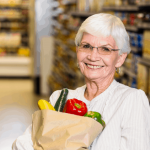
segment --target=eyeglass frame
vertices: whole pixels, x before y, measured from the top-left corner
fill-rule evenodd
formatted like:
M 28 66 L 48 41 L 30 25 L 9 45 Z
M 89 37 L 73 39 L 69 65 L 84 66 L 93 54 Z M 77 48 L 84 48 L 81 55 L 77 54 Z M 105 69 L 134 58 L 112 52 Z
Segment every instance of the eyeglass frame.
M 93 48 L 97 48 L 97 50 L 98 52 L 98 48 L 104 47 L 105 46 L 94 47 L 92 46 L 88 43 L 85 44 L 89 45 L 91 50 L 93 50 Z M 113 49 L 106 47 L 111 50 L 110 53 L 110 54 L 103 54 L 106 55 L 110 55 L 113 50 L 114 51 L 119 51 L 121 49 Z M 81 44 L 79 45 L 77 46 L 79 47 L 81 45 L 83 45 Z M 98 53 L 100 54 L 99 51 Z

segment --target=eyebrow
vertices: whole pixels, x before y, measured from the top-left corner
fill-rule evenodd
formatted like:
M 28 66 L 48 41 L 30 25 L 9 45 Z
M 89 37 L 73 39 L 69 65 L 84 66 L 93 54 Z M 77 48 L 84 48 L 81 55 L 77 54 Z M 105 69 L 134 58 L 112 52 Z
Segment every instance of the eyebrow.
M 99 46 L 97 47 L 107 46 L 111 46 L 112 49 L 112 45 L 108 44 L 104 44 L 106 45 Z M 86 42 L 82 42 L 81 44 L 85 43 L 90 45 L 91 47 L 92 45 Z

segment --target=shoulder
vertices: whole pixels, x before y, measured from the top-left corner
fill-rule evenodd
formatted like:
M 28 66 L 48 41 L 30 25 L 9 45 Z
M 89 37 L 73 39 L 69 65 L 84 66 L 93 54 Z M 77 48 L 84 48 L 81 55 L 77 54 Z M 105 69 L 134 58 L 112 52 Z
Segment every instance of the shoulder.
M 116 86 L 117 84 L 116 89 L 115 87 L 112 93 L 112 96 L 114 100 L 117 100 L 117 98 L 119 102 L 125 104 L 130 105 L 134 103 L 136 105 L 143 103 L 147 105 L 149 105 L 149 102 L 147 97 L 144 91 L 140 90 L 141 89 L 132 88 L 123 84 L 122 84 L 118 82 L 116 82 Z
M 116 82 L 116 86 L 117 85 L 115 89 L 114 88 L 114 93 L 119 96 L 126 97 L 133 95 L 142 94 L 142 95 L 145 94 L 144 91 L 134 88 L 128 86 L 118 82 Z
M 147 97 L 147 96 L 143 90 L 129 87 L 129 86 L 124 85 L 120 83 L 117 83 L 118 85 L 116 89 L 114 90 L 115 94 L 116 95 L 117 95 L 120 100 L 121 101 L 122 101 L 123 106 L 127 106 L 128 108 L 131 107 L 131 108 L 134 107 L 144 107 L 149 109 L 149 101 Z
M 80 87 L 79 87 L 73 90 L 72 89 L 68 89 L 68 94 L 67 99 L 73 98 L 77 98 L 77 95 L 82 92 L 85 88 L 86 86 L 85 85 Z M 51 104 L 54 106 L 56 102 L 59 97 L 62 90 L 57 90 L 55 91 L 51 94 L 51 95 L 49 99 Z

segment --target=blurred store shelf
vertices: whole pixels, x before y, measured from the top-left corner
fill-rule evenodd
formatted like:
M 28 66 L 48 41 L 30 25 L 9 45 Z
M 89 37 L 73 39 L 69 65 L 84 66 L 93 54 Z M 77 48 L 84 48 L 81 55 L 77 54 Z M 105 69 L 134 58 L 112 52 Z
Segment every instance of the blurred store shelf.
M 131 51 L 135 53 L 138 52 L 138 48 L 136 47 L 131 46 Z
M 65 5 L 69 5 L 76 4 L 77 0 L 62 0 L 62 4 Z
M 138 23 L 137 27 L 140 28 L 146 29 L 150 29 L 150 23 L 140 22 L 142 23 Z
M 138 4 L 136 4 L 140 7 L 149 7 L 150 6 L 150 2 L 146 1 L 148 2 L 143 2 L 145 1 L 141 2 Z
M 3 8 L 15 9 L 29 9 L 29 7 L 27 6 L 18 5 L 16 6 L 6 5 L 2 6 L 4 5 L 0 5 L 0 9 L 1 8 L 5 9 Z
M 124 73 L 130 76 L 130 77 L 137 78 L 137 75 L 131 70 L 123 66 L 120 68 L 122 68 Z
M 130 5 L 126 5 L 124 6 L 105 6 L 104 5 L 103 10 L 109 10 L 122 11 L 138 11 L 139 9 L 139 7 L 138 6 Z
M 10 56 L 6 56 L 4 57 L 0 57 L 0 76 L 16 76 L 14 77 L 20 76 L 18 77 L 22 76 L 24 77 L 27 76 L 31 76 L 31 59 L 30 57 L 26 57 Z
M 73 16 L 87 17 L 92 15 L 96 13 L 97 12 L 93 13 L 95 12 L 84 12 L 76 11 L 72 11 L 68 13 Z
M 138 31 L 138 27 L 137 26 L 129 25 L 125 25 L 125 27 L 127 30 L 134 31 L 134 32 Z
M 138 58 L 138 62 L 145 65 L 150 67 L 150 59 L 144 58 Z

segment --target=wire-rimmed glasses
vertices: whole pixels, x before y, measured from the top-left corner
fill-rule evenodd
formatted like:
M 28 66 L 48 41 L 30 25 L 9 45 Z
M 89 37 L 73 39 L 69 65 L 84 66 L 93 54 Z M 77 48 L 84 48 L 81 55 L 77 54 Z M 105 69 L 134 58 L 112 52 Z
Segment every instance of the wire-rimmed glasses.
M 78 48 L 80 51 L 87 52 L 88 53 L 92 51 L 94 49 L 92 48 L 97 48 L 98 53 L 104 55 L 110 55 L 112 51 L 117 51 L 121 49 L 113 49 L 109 48 L 106 46 L 94 47 L 87 43 L 83 43 L 79 45 Z

